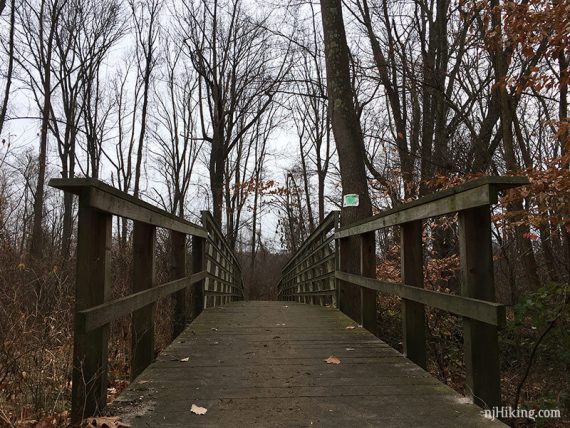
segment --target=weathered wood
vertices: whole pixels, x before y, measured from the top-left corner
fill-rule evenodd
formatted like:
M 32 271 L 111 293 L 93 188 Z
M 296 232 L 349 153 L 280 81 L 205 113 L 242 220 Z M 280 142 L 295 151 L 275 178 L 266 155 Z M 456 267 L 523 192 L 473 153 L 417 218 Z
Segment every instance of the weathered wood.
M 192 269 L 193 275 L 204 271 L 206 274 L 205 251 L 206 239 L 196 236 L 192 236 Z M 192 290 L 192 319 L 196 318 L 201 313 L 204 308 L 204 292 L 205 282 L 203 278 L 201 281 L 196 281 Z
M 337 227 L 339 215 L 339 211 L 331 211 L 313 232 L 309 236 L 303 243 L 297 251 L 297 255 L 303 253 L 307 247 L 317 239 L 326 234 Z M 290 266 L 293 262 L 294 263 L 298 261 L 296 257 L 292 257 L 286 264 L 281 271 L 286 271 Z
M 377 316 L 377 291 L 372 289 L 360 287 L 361 319 L 361 325 L 375 335 L 378 335 Z M 376 278 L 375 236 L 375 232 L 370 232 L 360 236 L 360 274 L 365 277 Z
M 422 303 L 417 302 L 402 298 L 403 353 L 412 361 L 425 369 L 426 365 L 425 309 Z M 401 272 L 402 282 L 408 285 L 416 287 L 423 288 L 423 259 L 422 236 L 422 225 L 421 220 L 401 225 Z
M 171 280 L 181 279 L 186 277 L 186 235 L 178 232 L 171 232 L 170 236 L 171 244 L 171 270 L 170 274 Z M 177 336 L 182 332 L 190 318 L 190 309 L 189 300 L 191 291 L 187 286 L 178 291 L 173 296 L 174 302 L 173 337 Z
M 133 266 L 132 289 L 134 293 L 152 288 L 155 284 L 155 256 L 156 230 L 154 226 L 136 221 L 133 228 Z M 154 356 L 154 302 L 132 312 L 131 336 L 131 380 L 136 378 L 152 361 Z
M 501 327 L 505 325 L 506 314 L 504 305 L 488 301 L 461 296 L 443 293 L 402 284 L 367 278 L 361 276 L 340 271 L 337 271 L 335 275 L 339 280 L 343 281 L 389 294 L 398 296 L 411 301 L 420 303 L 458 315 L 477 320 L 490 325 Z
M 74 178 L 70 179 L 50 179 L 49 186 L 77 194 L 87 189 L 90 195 L 89 200 L 90 206 L 111 214 L 127 218 L 182 233 L 205 237 L 207 235 L 204 228 L 195 224 L 180 218 L 146 202 L 132 196 L 98 180 L 90 178 Z
M 459 237 L 461 272 L 461 287 L 462 295 L 490 302 L 495 301 L 495 290 L 494 281 L 490 206 L 463 211 L 459 215 Z M 476 404 L 482 407 L 500 407 L 500 373 L 497 326 L 486 324 L 474 319 L 464 318 L 464 347 L 467 390 Z
M 528 184 L 528 179 L 524 177 L 481 177 L 481 178 L 468 183 L 435 193 L 386 211 L 352 225 L 340 228 L 336 234 L 336 238 L 343 238 L 410 222 L 453 213 L 466 209 L 493 204 L 497 202 L 498 192 L 506 188 Z
M 201 281 L 205 278 L 205 272 L 200 272 L 190 276 L 176 280 L 145 290 L 104 303 L 78 312 L 78 329 L 82 332 L 88 332 L 110 323 L 137 310 L 190 286 L 195 283 Z
M 151 426 L 170 427 L 201 426 L 277 426 L 371 426 L 474 427 L 503 425 L 483 418 L 479 408 L 462 400 L 461 396 L 362 328 L 345 329 L 355 323 L 336 309 L 290 302 L 236 302 L 223 306 L 206 309 L 157 359 L 151 366 L 114 401 L 109 411 L 134 428 Z M 199 416 L 191 413 L 191 404 L 207 407 L 207 414 Z M 323 361 L 333 354 L 341 359 L 340 365 L 327 364 Z
M 83 310 L 106 302 L 110 297 L 110 266 L 112 234 L 112 217 L 91 207 L 88 189 L 80 191 L 79 206 L 76 284 L 75 289 L 74 347 L 73 354 L 72 395 L 72 408 L 71 415 L 72 423 L 78 423 L 86 416 L 93 415 L 106 405 L 106 385 L 108 338 L 109 331 L 108 326 L 103 326 L 87 333 L 79 327 L 81 322 L 78 313 Z

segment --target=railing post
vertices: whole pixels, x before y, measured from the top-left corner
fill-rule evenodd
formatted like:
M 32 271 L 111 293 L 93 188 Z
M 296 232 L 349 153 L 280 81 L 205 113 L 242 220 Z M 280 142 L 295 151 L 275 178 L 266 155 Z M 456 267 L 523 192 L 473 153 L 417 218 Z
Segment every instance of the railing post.
M 79 205 L 77 265 L 75 296 L 74 339 L 72 386 L 72 411 L 71 415 L 72 423 L 76 424 L 86 417 L 92 416 L 106 405 L 106 389 L 108 342 L 109 329 L 108 325 L 86 333 L 80 322 L 79 311 L 99 305 L 110 299 L 110 267 L 112 232 L 112 216 L 89 206 L 90 190 L 85 189 L 80 192 Z
M 491 224 L 490 208 L 488 205 L 459 212 L 459 231 L 461 274 L 461 290 L 463 296 L 490 301 L 495 301 L 495 291 L 493 270 Z M 464 318 L 464 347 L 466 371 L 466 382 L 468 393 L 477 405 L 488 408 L 500 405 L 500 373 L 498 353 L 498 334 L 497 327 L 470 319 Z
M 155 256 L 156 228 L 151 225 L 135 221 L 133 231 L 133 273 L 132 292 L 134 293 L 148 289 L 155 285 Z M 152 361 L 154 357 L 154 303 L 132 312 L 132 345 L 131 380 L 137 377 Z
M 171 231 L 171 281 L 186 277 L 186 235 L 182 233 Z M 174 298 L 174 310 L 173 337 L 177 337 L 184 329 L 189 319 L 189 311 L 188 298 L 191 290 L 186 288 L 175 293 Z
M 376 336 L 378 335 L 377 318 L 377 291 L 368 288 L 360 287 L 361 295 L 360 299 L 361 307 L 361 325 Z M 371 232 L 360 235 L 361 246 L 360 251 L 360 274 L 365 277 L 376 278 L 376 273 L 375 232 Z
M 192 236 L 192 272 L 193 274 L 201 272 L 206 269 L 205 256 L 206 239 L 196 236 Z M 200 282 L 195 283 L 192 292 L 192 317 L 195 318 L 204 310 L 204 294 L 205 280 L 198 281 Z
M 426 346 L 425 323 L 425 312 L 424 305 L 420 303 L 402 299 L 403 352 L 406 357 L 424 369 L 426 368 Z M 403 284 L 424 288 L 423 268 L 422 227 L 422 221 L 414 221 L 401 225 L 401 276 Z

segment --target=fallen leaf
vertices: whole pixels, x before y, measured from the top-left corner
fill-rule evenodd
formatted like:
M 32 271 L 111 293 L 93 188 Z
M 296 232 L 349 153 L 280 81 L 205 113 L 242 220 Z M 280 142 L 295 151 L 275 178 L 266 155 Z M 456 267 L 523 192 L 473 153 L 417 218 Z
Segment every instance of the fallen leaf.
M 346 351 L 353 351 L 356 349 L 354 348 L 346 348 Z
M 211 328 L 212 331 L 216 331 L 217 333 L 218 329 L 216 328 Z
M 350 325 L 345 328 L 348 330 L 352 330 L 356 328 L 354 325 Z
M 324 360 L 327 364 L 333 364 L 337 365 L 341 363 L 340 359 L 337 357 L 333 355 L 328 358 Z
M 186 357 L 179 360 L 181 362 L 187 362 L 189 361 L 189 357 Z
M 203 415 L 207 413 L 207 408 L 202 407 L 195 405 L 197 404 L 192 404 L 191 408 L 191 412 L 198 415 Z
M 82 427 L 93 428 L 91 427 L 104 428 L 127 428 L 131 426 L 121 422 L 119 417 L 92 417 L 94 418 L 89 418 L 84 421 L 81 425 Z

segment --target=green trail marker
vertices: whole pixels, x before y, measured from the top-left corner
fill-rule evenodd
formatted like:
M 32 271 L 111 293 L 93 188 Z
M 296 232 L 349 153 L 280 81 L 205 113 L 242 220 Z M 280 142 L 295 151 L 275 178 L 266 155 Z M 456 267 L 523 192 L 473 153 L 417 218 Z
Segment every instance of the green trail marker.
M 355 194 L 345 194 L 343 198 L 343 207 L 355 207 L 359 206 L 359 195 Z

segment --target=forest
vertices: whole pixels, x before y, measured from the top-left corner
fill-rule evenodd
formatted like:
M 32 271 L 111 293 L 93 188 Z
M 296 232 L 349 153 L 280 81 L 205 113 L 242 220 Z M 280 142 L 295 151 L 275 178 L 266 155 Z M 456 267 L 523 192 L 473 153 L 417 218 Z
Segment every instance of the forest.
M 546 421 L 504 420 L 513 426 L 563 426 L 570 421 L 570 127 L 568 104 L 570 45 L 570 1 L 564 0 L 126 0 L 0 0 L 0 426 L 21 427 L 65 426 L 69 423 L 78 211 L 77 198 L 48 186 L 49 179 L 89 177 L 99 180 L 187 220 L 199 223 L 202 210 L 209 210 L 241 263 L 248 300 L 275 300 L 282 267 L 332 210 L 342 210 L 343 194 L 364 194 L 356 219 L 376 214 L 438 191 L 485 175 L 529 177 L 529 185 L 503 192 L 491 216 L 497 302 L 507 305 L 507 326 L 499 333 L 502 402 L 515 408 L 562 410 L 562 419 Z M 428 220 L 423 225 L 425 288 L 452 294 L 459 292 L 459 239 L 454 215 Z M 426 313 L 429 373 L 463 394 L 463 334 L 457 317 L 429 308 Z M 113 296 L 127 295 L 132 279 L 133 222 L 116 218 L 111 235 Z M 111 324 L 108 401 L 113 400 L 129 383 L 130 326 L 127 319 Z M 375 236 L 376 277 L 400 281 L 400 235 L 394 230 L 382 230 Z M 400 298 L 375 293 L 380 338 L 401 352 Z M 167 298 L 158 303 L 156 354 L 171 342 L 173 303 Z M 156 276 L 165 280 L 170 273 L 169 233 L 157 232 Z M 339 33 L 345 34 L 347 64 L 332 57 L 343 49 Z M 332 5 L 342 5 L 342 15 L 331 12 Z

